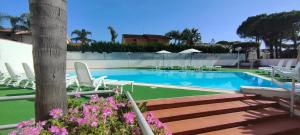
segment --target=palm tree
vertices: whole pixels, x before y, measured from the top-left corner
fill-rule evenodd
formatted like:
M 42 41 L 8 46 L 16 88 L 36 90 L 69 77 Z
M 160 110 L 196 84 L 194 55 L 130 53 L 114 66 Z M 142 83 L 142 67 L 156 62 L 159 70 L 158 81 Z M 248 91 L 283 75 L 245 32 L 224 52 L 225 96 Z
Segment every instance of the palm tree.
M 25 30 L 30 30 L 30 14 L 28 13 L 24 13 L 20 15 L 20 29 Z
M 181 35 L 180 31 L 176 30 L 172 30 L 172 31 L 166 33 L 165 36 L 172 40 L 174 40 L 175 45 L 176 44 L 179 44 L 181 39 Z
M 92 33 L 84 29 L 80 30 L 77 29 L 75 30 L 71 33 L 71 36 L 75 35 L 77 36 L 71 39 L 72 40 L 76 42 L 80 41 L 82 45 L 87 45 L 94 40 L 88 38 L 88 35 L 92 35 L 90 34 Z
M 0 12 L 0 29 L 4 29 L 4 26 L 2 26 L 3 21 L 6 19 L 6 15 L 5 14 Z
M 14 16 L 6 15 L 2 13 L 1 15 L 0 13 L 0 24 L 1 22 L 1 21 L 8 20 L 10 23 L 12 32 L 14 33 L 18 30 L 29 30 L 30 28 L 30 24 L 29 15 L 28 13 L 24 13 L 19 16 Z
M 108 29 L 110 31 L 111 37 L 111 42 L 115 43 L 115 41 L 118 35 L 117 33 L 112 26 L 109 26 Z
M 30 19 L 32 24 L 31 26 L 33 42 L 33 55 L 34 67 L 36 78 L 36 88 L 35 111 L 35 120 L 38 121 L 45 120 L 49 118 L 49 111 L 55 108 L 61 108 L 65 113 L 67 110 L 67 104 L 66 85 L 65 81 L 66 77 L 66 44 L 67 34 L 66 30 L 67 26 L 66 0 L 29 0 L 30 10 Z
M 186 43 L 185 44 L 191 45 L 195 45 L 196 43 L 200 43 L 201 41 L 201 35 L 198 31 L 198 29 L 194 28 L 190 29 L 186 28 L 187 29 L 184 29 L 181 35 L 182 40 Z

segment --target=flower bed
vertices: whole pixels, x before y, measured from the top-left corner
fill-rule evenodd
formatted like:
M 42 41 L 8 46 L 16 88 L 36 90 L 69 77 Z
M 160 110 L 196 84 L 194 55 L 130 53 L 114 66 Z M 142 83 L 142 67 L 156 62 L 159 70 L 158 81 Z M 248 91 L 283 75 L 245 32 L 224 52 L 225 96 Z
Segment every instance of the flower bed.
M 76 97 L 68 99 L 68 111 L 64 114 L 60 108 L 53 109 L 49 114 L 51 119 L 33 124 L 33 121 L 24 121 L 17 125 L 17 129 L 11 132 L 10 135 L 69 135 L 84 135 L 88 134 L 103 135 L 114 135 L 118 134 L 123 135 L 138 135 L 142 134 L 140 129 L 138 123 L 136 116 L 134 112 L 132 112 L 131 105 L 125 95 L 110 97 L 106 98 L 98 97 L 98 95 L 92 95 L 88 101 L 80 100 L 80 95 L 76 95 Z M 155 119 L 151 113 L 148 113 L 146 119 L 148 123 L 152 129 L 155 135 L 169 135 L 172 134 L 168 132 L 166 126 L 157 119 Z M 140 107 L 142 111 L 146 111 L 143 107 Z M 142 104 L 139 106 L 143 106 L 146 104 Z

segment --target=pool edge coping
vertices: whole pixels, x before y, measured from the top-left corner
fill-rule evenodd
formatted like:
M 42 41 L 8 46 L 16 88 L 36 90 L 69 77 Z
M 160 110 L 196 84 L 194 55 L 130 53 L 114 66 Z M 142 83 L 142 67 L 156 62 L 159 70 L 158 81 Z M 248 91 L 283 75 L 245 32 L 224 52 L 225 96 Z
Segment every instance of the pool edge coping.
M 267 81 L 272 81 L 272 79 L 271 78 L 260 75 L 254 73 L 248 72 L 243 72 L 243 73 L 257 77 L 261 78 L 262 79 L 269 80 Z

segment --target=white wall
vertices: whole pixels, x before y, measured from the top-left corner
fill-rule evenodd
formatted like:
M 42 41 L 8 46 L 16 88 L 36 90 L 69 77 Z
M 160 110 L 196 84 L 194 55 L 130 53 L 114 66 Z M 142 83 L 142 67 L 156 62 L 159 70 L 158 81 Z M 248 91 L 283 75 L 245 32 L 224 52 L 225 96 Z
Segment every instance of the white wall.
M 130 53 L 129 55 L 125 52 L 101 53 L 96 53 L 98 52 L 93 53 L 89 52 L 84 53 L 78 52 L 67 52 L 67 69 L 74 69 L 74 62 L 82 62 L 86 63 L 91 68 L 109 68 L 140 67 L 159 66 L 163 66 L 163 58 L 161 54 L 151 53 L 146 53 L 142 52 L 140 53 Z M 237 54 L 232 54 L 228 53 L 218 54 L 198 53 L 200 54 L 194 54 L 192 62 L 191 62 L 193 66 L 198 66 L 202 65 L 208 61 L 218 60 L 216 65 L 225 66 L 234 66 L 237 61 Z M 190 54 L 183 54 L 173 53 L 171 54 L 165 54 L 164 59 L 164 66 L 186 66 L 190 65 Z M 241 55 L 241 59 L 243 59 L 245 55 Z
M 73 63 L 77 61 L 81 61 L 88 64 L 90 68 L 107 68 L 130 67 L 137 67 L 154 66 L 158 66 L 158 65 L 162 66 L 162 60 L 160 55 L 152 53 L 137 53 L 131 54 L 129 61 L 127 53 L 108 53 L 110 54 L 102 53 L 104 54 L 98 53 L 89 53 L 71 52 L 67 52 L 67 69 L 74 69 Z M 20 73 L 24 73 L 21 63 L 25 62 L 29 64 L 33 68 L 32 49 L 32 45 L 13 41 L 8 40 L 0 39 L 0 72 L 6 72 L 6 67 L 5 69 L 4 62 L 9 62 L 16 72 Z M 219 59 L 216 65 L 229 66 L 236 61 L 234 54 L 200 54 L 194 56 L 192 61 L 193 65 L 197 66 L 206 61 L 205 59 Z M 171 54 L 174 56 L 170 57 L 166 56 L 165 59 L 165 65 L 170 66 L 180 66 L 189 65 L 189 57 L 184 57 L 179 54 Z M 262 66 L 273 65 L 277 65 L 279 59 L 260 59 Z M 294 62 L 294 66 L 296 63 L 296 59 L 292 59 Z M 290 60 L 289 58 L 285 60 Z
M 21 63 L 25 62 L 29 64 L 31 67 L 32 69 L 33 65 L 32 49 L 32 45 L 18 42 L 13 41 L 9 40 L 0 39 L 0 71 L 3 72 L 7 72 L 7 71 L 4 65 L 5 62 L 9 63 L 15 72 L 20 73 L 24 73 Z

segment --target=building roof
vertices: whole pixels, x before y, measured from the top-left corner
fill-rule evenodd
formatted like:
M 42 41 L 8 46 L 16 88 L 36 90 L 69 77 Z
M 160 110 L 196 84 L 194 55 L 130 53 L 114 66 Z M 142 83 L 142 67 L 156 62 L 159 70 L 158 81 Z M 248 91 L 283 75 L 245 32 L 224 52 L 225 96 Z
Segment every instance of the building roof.
M 168 39 L 170 39 L 165 36 L 161 35 L 147 34 L 140 35 L 134 34 L 123 34 L 123 38 L 157 38 Z
M 0 29 L 0 33 L 9 33 L 13 31 L 10 29 Z
M 28 35 L 26 34 L 30 35 L 31 33 L 31 31 L 25 30 L 26 31 L 22 30 L 18 30 L 13 34 L 20 35 Z M 0 29 L 0 33 L 10 33 L 13 31 L 10 29 Z
M 26 31 L 28 30 L 24 31 L 18 31 L 14 34 L 19 35 L 30 35 L 31 33 L 31 31 Z

